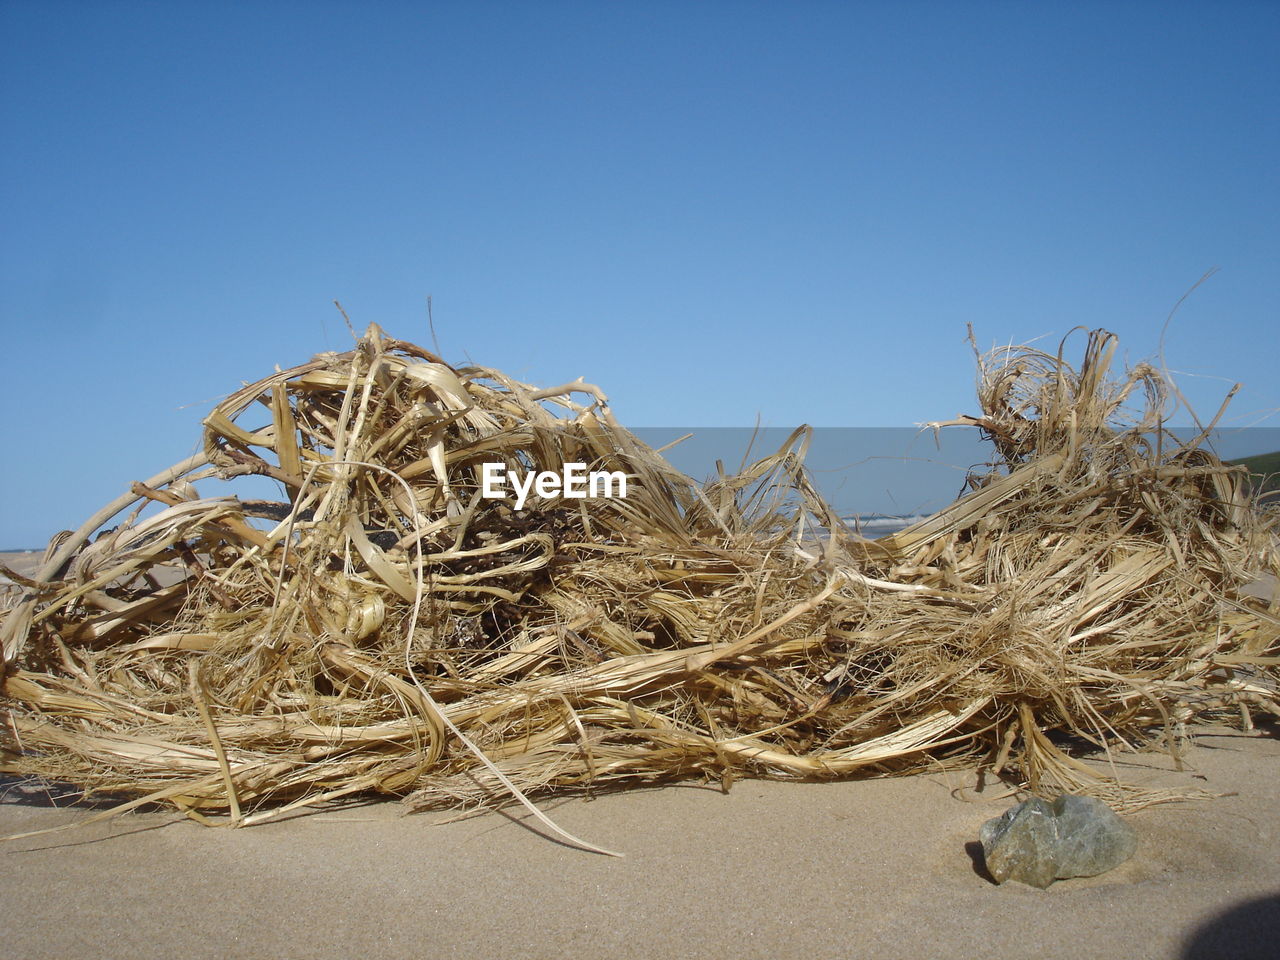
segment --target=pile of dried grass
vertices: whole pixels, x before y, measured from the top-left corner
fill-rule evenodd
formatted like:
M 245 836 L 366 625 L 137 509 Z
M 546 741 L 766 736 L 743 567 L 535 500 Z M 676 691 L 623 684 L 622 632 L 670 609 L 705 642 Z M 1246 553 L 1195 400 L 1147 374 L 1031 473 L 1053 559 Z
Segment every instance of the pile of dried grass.
M 453 369 L 431 353 L 371 328 L 351 353 L 323 355 L 239 390 L 207 417 L 203 452 L 134 488 L 59 542 L 4 616 L 4 768 L 171 804 L 199 819 L 224 810 L 243 823 L 326 798 L 376 791 L 423 807 L 505 801 L 509 789 L 585 788 L 695 776 L 809 778 L 906 771 L 945 759 L 976 760 L 1034 790 L 1081 786 L 1130 803 L 1154 800 L 1097 779 L 1056 743 L 1059 732 L 1094 744 L 1141 743 L 1210 708 L 1279 712 L 1276 616 L 1239 592 L 1265 564 L 1275 572 L 1274 521 L 1249 504 L 1239 470 L 1163 432 L 1164 380 L 1144 364 L 1119 381 L 1107 377 L 1115 337 L 1093 332 L 1078 372 L 1057 356 L 1019 347 L 986 357 L 980 373 L 981 418 L 960 418 L 991 436 L 1001 460 L 944 512 L 883 541 L 848 535 L 803 475 L 804 434 L 742 474 L 697 485 L 617 424 L 597 387 L 580 382 L 540 391 L 485 368 Z M 521 473 L 581 462 L 630 477 L 627 498 L 532 499 L 523 511 L 480 495 L 480 465 L 492 461 Z M 287 490 L 287 502 L 200 497 L 196 482 L 248 474 L 271 476 Z M 101 533 L 100 528 L 134 503 L 163 506 Z

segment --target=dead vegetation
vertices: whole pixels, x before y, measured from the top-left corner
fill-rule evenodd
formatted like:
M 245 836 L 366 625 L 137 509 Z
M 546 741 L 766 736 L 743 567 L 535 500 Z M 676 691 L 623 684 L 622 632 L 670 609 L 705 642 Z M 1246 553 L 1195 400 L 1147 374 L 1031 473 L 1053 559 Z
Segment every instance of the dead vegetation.
M 1092 745 L 1175 744 L 1180 724 L 1207 710 L 1279 712 L 1276 611 L 1240 592 L 1264 569 L 1277 570 L 1274 517 L 1251 504 L 1242 471 L 1164 431 L 1165 380 L 1149 365 L 1112 376 L 1113 335 L 1092 332 L 1078 370 L 1057 355 L 1015 347 L 982 358 L 979 391 L 983 415 L 951 421 L 984 430 L 997 452 L 991 471 L 945 511 L 879 542 L 847 534 L 803 473 L 804 432 L 741 474 L 700 484 L 678 473 L 616 422 L 600 389 L 580 381 L 541 391 L 486 368 L 452 368 L 431 353 L 371 328 L 351 353 L 327 354 L 238 390 L 206 418 L 203 452 L 140 484 L 60 541 L 2 618 L 4 769 L 170 804 L 198 819 L 226 812 L 239 824 L 340 795 L 382 792 L 424 808 L 506 802 L 511 786 L 533 793 L 695 777 L 827 778 L 908 771 L 945 761 L 975 762 L 1036 792 L 1073 786 L 1129 805 L 1159 799 L 1098 778 L 1060 744 L 1064 735 Z M 480 466 L 492 461 L 518 474 L 576 463 L 629 476 L 627 498 L 532 498 L 523 511 L 480 495 Z M 279 502 L 200 495 L 197 484 L 251 474 L 273 477 L 287 496 Z

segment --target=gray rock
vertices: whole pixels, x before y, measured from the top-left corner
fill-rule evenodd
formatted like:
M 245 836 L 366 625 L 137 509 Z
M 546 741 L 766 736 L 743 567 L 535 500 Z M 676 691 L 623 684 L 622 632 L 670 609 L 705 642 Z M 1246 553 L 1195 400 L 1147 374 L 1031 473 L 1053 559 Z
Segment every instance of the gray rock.
M 998 884 L 1013 879 L 1043 889 L 1057 879 L 1057 831 L 1050 804 L 1037 797 L 1008 809 L 1002 816 L 985 822 L 979 832 L 987 868 Z
M 1057 822 L 1059 842 L 1058 879 L 1095 876 L 1115 868 L 1132 858 L 1137 846 L 1137 832 L 1102 802 L 1092 798 L 1062 794 L 1053 804 Z
M 1058 879 L 1093 876 L 1106 872 L 1127 861 L 1136 850 L 1137 838 L 1135 831 L 1103 802 L 1087 797 L 1061 795 L 1051 804 L 1036 798 L 1017 804 L 1002 815 L 983 824 L 980 833 L 987 869 L 998 884 L 1013 879 L 1041 889 Z

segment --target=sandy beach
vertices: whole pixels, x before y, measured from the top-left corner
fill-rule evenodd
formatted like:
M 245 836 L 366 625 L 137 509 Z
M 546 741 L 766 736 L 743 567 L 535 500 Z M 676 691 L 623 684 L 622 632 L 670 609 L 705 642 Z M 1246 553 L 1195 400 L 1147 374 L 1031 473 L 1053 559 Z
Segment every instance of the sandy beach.
M 1272 727 L 1248 734 L 1220 727 L 1201 730 L 1180 774 L 1159 754 L 1129 755 L 1118 768 L 1134 782 L 1210 790 L 1220 799 L 1155 806 L 1131 815 L 1141 839 L 1136 858 L 1106 876 L 1057 883 L 1044 892 L 1014 883 L 997 887 L 983 875 L 975 841 L 980 824 L 1012 803 L 999 784 L 975 795 L 972 775 L 957 771 L 895 779 L 816 784 L 741 781 L 726 795 L 716 787 L 690 784 L 542 803 L 567 830 L 627 854 L 617 860 L 566 848 L 529 829 L 523 816 L 490 813 L 451 823 L 441 814 L 406 815 L 395 802 L 336 808 L 239 831 L 203 827 L 165 813 L 145 813 L 5 844 L 3 941 L 13 957 L 484 957 L 1044 957 L 1148 958 L 1273 957 L 1280 937 L 1280 837 L 1274 808 L 1280 789 L 1280 738 Z M 39 805 L 40 797 L 10 788 L 0 809 L 0 831 L 6 834 L 76 823 L 88 813 Z
M 0 552 L 0 563 L 4 564 L 17 573 L 24 576 L 34 576 L 37 570 L 43 555 L 43 550 L 26 550 L 28 551 Z M 8 579 L 0 574 L 0 585 L 7 583 Z
M 1141 839 L 1135 859 L 1104 877 L 1059 882 L 1044 892 L 1012 882 L 998 887 L 985 875 L 976 841 L 980 825 L 1015 802 L 1001 783 L 979 791 L 972 771 L 953 770 L 893 779 L 811 784 L 739 781 L 727 795 L 716 785 L 690 783 L 583 798 L 544 799 L 541 807 L 574 834 L 627 855 L 617 860 L 571 849 L 537 832 L 523 812 L 487 813 L 460 820 L 443 813 L 408 814 L 394 801 L 332 807 L 247 829 L 210 829 L 167 812 L 147 812 L 0 844 L 5 908 L 0 928 L 7 956 L 33 958 L 128 956 L 348 958 L 847 957 L 1235 958 L 1276 957 L 1280 939 L 1280 836 L 1274 807 L 1280 792 L 1280 727 L 1266 725 L 1247 733 L 1224 727 L 1200 728 L 1179 772 L 1163 753 L 1118 756 L 1117 773 L 1136 784 L 1213 792 L 1219 799 L 1154 806 L 1130 815 Z M 0 833 L 6 835 L 78 824 L 91 815 L 10 780 L 0 791 Z M 41 554 L 4 554 L 3 561 L 23 575 L 33 572 Z
M 8 362 L 0 583 L 0 960 L 451 960 L 1260 960 L 1280 960 L 1280 407 L 1274 350 L 1280 243 L 1280 3 L 380 3 L 40 2 L 0 2 L 0 129 L 13 136 L 0 179 L 0 307 Z

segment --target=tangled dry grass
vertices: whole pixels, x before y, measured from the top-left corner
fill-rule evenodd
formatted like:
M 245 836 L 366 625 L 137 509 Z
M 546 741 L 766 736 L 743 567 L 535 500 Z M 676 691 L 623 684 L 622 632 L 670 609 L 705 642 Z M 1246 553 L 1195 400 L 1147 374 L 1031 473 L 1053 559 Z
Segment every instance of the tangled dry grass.
M 1207 710 L 1280 713 L 1276 613 L 1240 591 L 1264 569 L 1276 572 L 1275 515 L 1250 501 L 1242 470 L 1165 431 L 1166 381 L 1149 365 L 1111 375 L 1114 335 L 1093 331 L 1077 370 L 1058 355 L 1018 347 L 980 359 L 981 416 L 949 421 L 984 430 L 999 456 L 968 492 L 940 514 L 878 542 L 849 534 L 804 475 L 805 431 L 741 474 L 696 484 L 617 424 L 601 390 L 581 381 L 542 391 L 483 367 L 453 368 L 429 352 L 371 327 L 355 348 L 273 374 L 229 396 L 205 421 L 203 452 L 159 474 L 52 544 L 40 570 L 3 615 L 3 768 L 172 805 L 200 820 L 225 812 L 241 824 L 345 794 L 383 793 L 423 808 L 506 802 L 512 787 L 531 793 L 693 777 L 829 778 L 913 770 L 942 761 L 975 762 L 1033 791 L 1080 788 L 1129 805 L 1160 799 L 1096 776 L 1062 740 L 1113 747 L 1161 741 L 1174 750 L 1180 724 Z M 532 498 L 523 510 L 480 495 L 480 465 L 498 461 L 517 474 L 579 463 L 629 476 L 627 498 Z M 279 481 L 281 502 L 200 495 L 197 483 L 254 474 Z

